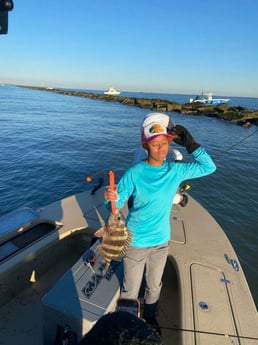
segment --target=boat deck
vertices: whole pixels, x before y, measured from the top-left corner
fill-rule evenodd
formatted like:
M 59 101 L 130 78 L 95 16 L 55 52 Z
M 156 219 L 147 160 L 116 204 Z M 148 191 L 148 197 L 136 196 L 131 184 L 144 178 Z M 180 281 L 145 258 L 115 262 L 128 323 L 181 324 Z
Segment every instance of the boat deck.
M 189 202 L 186 207 L 174 206 L 171 215 L 172 238 L 166 268 L 164 273 L 162 290 L 160 300 L 158 320 L 162 331 L 162 338 L 164 345 L 258 345 L 258 323 L 257 312 L 245 277 L 235 252 L 226 236 L 218 224 L 205 209 L 189 196 Z M 71 219 L 77 222 L 78 217 L 82 228 L 86 224 L 90 237 L 85 237 L 80 231 L 72 236 L 64 238 L 46 250 L 45 257 L 49 263 L 48 270 L 36 277 L 36 281 L 22 291 L 9 302 L 2 306 L 0 312 L 1 323 L 0 328 L 0 345 L 24 344 L 29 345 L 43 345 L 43 328 L 42 303 L 41 298 L 53 288 L 58 280 L 79 260 L 81 256 L 90 246 L 89 241 L 94 231 L 98 229 L 100 224 L 96 209 L 105 218 L 108 213 L 103 204 L 103 190 L 93 196 L 86 192 L 80 194 L 46 207 L 42 213 L 50 219 L 55 219 L 69 227 L 76 228 Z M 73 210 L 79 207 L 80 211 L 78 216 L 74 218 Z M 19 284 L 19 275 L 17 275 L 17 284 Z M 69 217 L 70 212 L 73 217 Z
M 22 344 L 31 345 L 43 345 L 43 339 L 42 328 L 43 330 L 41 307 L 42 309 L 41 299 L 54 285 L 57 281 L 79 258 L 89 247 L 89 242 L 83 243 L 81 235 L 74 238 L 70 238 L 65 251 L 64 250 L 56 252 L 56 257 L 55 264 L 50 267 L 48 271 L 44 273 L 41 277 L 17 295 L 8 303 L 2 306 L 1 305 L 0 314 L 1 323 L 0 330 L 0 344 L 3 345 Z M 52 252 L 58 249 L 56 248 L 52 248 Z
M 40 278 L 40 282 L 36 282 L 19 294 L 7 304 L 1 307 L 0 315 L 1 319 L 0 334 L 0 345 L 22 344 L 31 345 L 43 345 L 43 333 L 42 306 L 41 299 L 51 288 L 56 282 L 57 278 L 62 276 L 77 260 L 82 253 L 79 251 L 74 251 L 67 256 L 64 256 L 52 269 L 47 272 Z M 162 337 L 164 345 L 181 344 L 180 339 L 179 324 L 179 315 L 178 290 L 175 278 L 171 280 L 171 275 L 176 276 L 172 265 L 168 264 L 164 274 L 165 277 L 160 302 L 160 310 L 158 318 L 159 322 L 162 327 Z M 167 307 L 167 300 L 172 307 Z

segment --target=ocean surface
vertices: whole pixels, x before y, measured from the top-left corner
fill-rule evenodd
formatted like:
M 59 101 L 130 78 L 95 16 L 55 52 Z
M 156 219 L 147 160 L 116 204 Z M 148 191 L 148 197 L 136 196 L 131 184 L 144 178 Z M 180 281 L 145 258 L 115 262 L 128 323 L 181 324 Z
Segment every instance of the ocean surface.
M 0 216 L 21 207 L 26 206 L 36 209 L 72 194 L 84 191 L 90 187 L 85 181 L 85 177 L 100 169 L 114 169 L 117 180 L 126 168 L 132 164 L 134 153 L 140 142 L 140 126 L 144 116 L 149 110 L 114 103 L 27 89 L 8 85 L 0 87 Z M 192 188 L 190 193 L 216 218 L 233 244 L 244 270 L 257 306 L 258 304 L 258 160 L 258 136 L 257 127 L 244 128 L 219 119 L 169 113 L 174 123 L 187 127 L 197 141 L 203 145 L 213 157 L 218 170 L 212 175 L 199 179 L 189 181 Z M 180 103 L 187 103 L 189 98 L 196 95 L 185 95 L 124 92 L 122 95 L 166 99 Z M 243 106 L 253 110 L 258 108 L 258 98 L 247 98 L 231 97 L 230 104 L 238 106 Z M 190 159 L 183 148 L 175 145 L 183 153 L 185 161 Z M 97 92 L 93 90 L 83 90 Z

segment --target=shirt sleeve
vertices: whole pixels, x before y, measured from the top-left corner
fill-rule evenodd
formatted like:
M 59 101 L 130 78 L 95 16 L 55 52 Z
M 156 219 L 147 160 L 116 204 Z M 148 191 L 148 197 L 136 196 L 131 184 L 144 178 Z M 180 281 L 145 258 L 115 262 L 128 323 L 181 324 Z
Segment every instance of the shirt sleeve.
M 195 160 L 194 162 L 186 163 L 178 163 L 181 164 L 181 172 L 184 176 L 184 179 L 189 179 L 196 178 L 208 175 L 212 173 L 216 170 L 216 166 L 210 155 L 209 155 L 203 147 L 198 147 L 192 154 L 192 155 Z

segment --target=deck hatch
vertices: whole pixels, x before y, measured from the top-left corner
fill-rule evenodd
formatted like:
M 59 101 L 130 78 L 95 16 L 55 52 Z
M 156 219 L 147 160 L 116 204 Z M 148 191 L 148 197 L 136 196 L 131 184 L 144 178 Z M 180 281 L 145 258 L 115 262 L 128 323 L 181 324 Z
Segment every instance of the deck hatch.
M 225 344 L 225 337 L 221 336 L 229 334 L 238 336 L 237 335 L 230 299 L 228 292 L 227 285 L 222 283 L 225 278 L 223 272 L 219 271 L 214 268 L 198 264 L 191 264 L 191 283 L 193 303 L 194 325 L 196 333 L 195 334 L 195 344 L 198 345 L 210 344 L 219 345 Z M 223 322 L 220 321 L 223 317 Z

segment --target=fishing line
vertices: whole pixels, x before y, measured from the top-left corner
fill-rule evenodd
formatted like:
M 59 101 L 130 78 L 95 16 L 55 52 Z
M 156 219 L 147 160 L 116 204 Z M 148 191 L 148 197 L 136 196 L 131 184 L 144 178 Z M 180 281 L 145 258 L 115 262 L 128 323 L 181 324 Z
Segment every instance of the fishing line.
M 258 130 L 257 128 L 254 132 L 246 136 L 236 143 L 230 146 L 226 149 L 222 151 L 219 155 L 218 155 L 213 158 L 217 160 L 221 159 L 222 156 L 228 152 L 233 148 L 237 146 L 245 141 L 249 138 L 253 136 L 254 134 L 258 132 Z
M 228 338 L 232 337 L 233 338 L 243 339 L 254 340 L 258 340 L 258 338 L 256 337 L 245 336 L 239 335 L 226 334 L 217 332 L 206 331 L 196 330 L 187 329 L 174 327 L 166 327 L 160 326 L 161 329 L 168 330 L 179 331 L 195 333 L 212 335 L 228 337 Z

